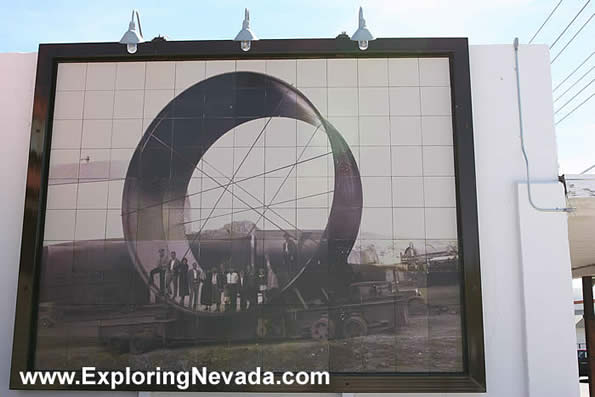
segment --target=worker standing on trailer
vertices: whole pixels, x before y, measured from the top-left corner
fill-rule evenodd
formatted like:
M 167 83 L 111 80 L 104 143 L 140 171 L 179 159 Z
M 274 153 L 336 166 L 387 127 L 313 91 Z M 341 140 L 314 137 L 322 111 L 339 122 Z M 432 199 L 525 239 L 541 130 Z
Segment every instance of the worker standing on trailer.
M 296 244 L 293 240 L 289 233 L 285 232 L 284 237 L 285 240 L 283 244 L 283 258 L 285 267 L 285 271 L 289 271 L 289 274 L 293 274 L 296 269 L 295 268 L 297 260 L 297 248 Z
M 241 310 L 252 309 L 257 303 L 257 287 L 256 274 L 253 266 L 250 265 L 246 267 L 246 271 L 240 272 L 240 288 L 241 306 Z
M 165 287 L 166 283 L 165 279 L 167 263 L 167 258 L 165 254 L 165 249 L 161 248 L 158 250 L 159 256 L 156 266 L 150 272 L 150 279 L 152 284 L 155 285 L 154 278 L 155 274 L 159 274 L 159 295 L 162 296 L 165 294 Z
M 271 301 L 277 295 L 279 288 L 279 282 L 277 274 L 276 269 L 271 263 L 268 254 L 265 256 L 267 271 L 267 282 L 266 287 L 267 291 L 267 301 Z
M 165 279 L 167 287 L 167 291 L 173 300 L 178 294 L 179 269 L 180 263 L 176 256 L 176 252 L 172 250 L 171 255 L 166 268 L 166 277 Z M 173 285 L 173 292 L 172 289 L 172 283 Z
M 192 265 L 192 269 L 189 271 L 188 278 L 189 291 L 190 295 L 189 305 L 193 310 L 197 310 L 197 307 L 200 303 L 201 288 L 204 279 L 204 275 L 202 270 L 195 261 Z
M 189 270 L 188 260 L 185 256 L 182 260 L 178 269 L 178 277 L 179 283 L 178 281 L 179 286 L 178 290 L 179 302 L 182 306 L 185 306 L 185 302 L 186 296 L 189 296 L 188 269 Z
M 215 307 L 215 311 L 220 311 L 222 308 L 223 298 L 225 283 L 224 265 L 220 264 L 220 269 L 214 268 L 211 278 L 212 298 L 212 303 Z
M 237 271 L 232 269 L 229 275 L 229 283 L 228 287 L 229 295 L 229 299 L 230 311 L 236 311 L 238 304 L 237 306 L 239 287 L 238 289 L 239 281 L 239 275 Z

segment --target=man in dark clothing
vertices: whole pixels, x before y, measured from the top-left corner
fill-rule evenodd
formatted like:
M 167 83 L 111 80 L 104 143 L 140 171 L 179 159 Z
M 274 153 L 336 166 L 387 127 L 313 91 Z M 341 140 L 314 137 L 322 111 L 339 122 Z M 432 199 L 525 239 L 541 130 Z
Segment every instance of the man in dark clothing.
M 167 291 L 170 296 L 174 299 L 178 294 L 179 269 L 180 265 L 180 261 L 177 259 L 175 251 L 171 251 L 171 256 L 167 264 L 166 271 L 166 279 Z M 172 282 L 173 284 L 173 295 L 172 292 Z
M 167 258 L 165 255 L 165 249 L 161 248 L 160 247 L 159 251 L 159 257 L 155 267 L 150 272 L 150 278 L 151 284 L 155 285 L 154 278 L 155 274 L 159 274 L 159 287 L 160 295 L 165 295 L 165 288 L 166 284 L 165 282 L 165 278 L 167 263 Z
M 185 307 L 185 297 L 190 295 L 189 294 L 188 269 L 189 271 L 188 259 L 185 257 L 183 257 L 178 268 L 178 291 L 181 305 Z
M 189 306 L 194 310 L 196 310 L 199 303 L 202 307 L 200 294 L 201 292 L 201 286 L 204 281 L 205 277 L 202 268 L 200 268 L 196 262 L 194 262 L 191 269 L 188 274 L 188 282 L 190 295 L 190 299 Z
M 284 236 L 285 240 L 283 244 L 283 258 L 285 267 L 285 271 L 288 271 L 291 275 L 296 270 L 295 268 L 297 260 L 297 247 L 295 243 L 289 234 L 285 232 Z
M 245 271 L 240 271 L 240 298 L 241 310 L 251 309 L 254 308 L 257 303 L 256 293 L 257 293 L 255 273 L 252 267 L 248 266 Z
M 239 274 L 236 270 L 232 270 L 229 274 L 228 288 L 230 301 L 229 302 L 229 311 L 237 311 L 237 306 L 238 294 L 240 291 L 240 278 Z

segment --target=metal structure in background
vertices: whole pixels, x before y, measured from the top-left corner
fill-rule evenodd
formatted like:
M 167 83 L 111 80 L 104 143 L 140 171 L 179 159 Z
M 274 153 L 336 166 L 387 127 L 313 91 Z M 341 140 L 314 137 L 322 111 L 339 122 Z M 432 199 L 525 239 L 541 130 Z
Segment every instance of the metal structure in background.
M 588 378 L 589 386 L 589 395 L 593 396 L 595 375 L 595 350 L 594 346 L 595 340 L 595 317 L 593 301 L 593 280 L 592 276 L 582 277 L 582 283 L 583 299 L 584 313 L 583 315 L 585 327 L 585 336 L 587 353 L 589 365 L 589 374 Z

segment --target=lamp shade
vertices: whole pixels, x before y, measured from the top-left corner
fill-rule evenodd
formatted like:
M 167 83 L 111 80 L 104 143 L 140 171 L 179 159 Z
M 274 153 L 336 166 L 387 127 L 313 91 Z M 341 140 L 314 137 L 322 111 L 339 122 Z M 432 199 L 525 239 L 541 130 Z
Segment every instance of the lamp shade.
M 138 44 L 144 42 L 142 34 L 142 28 L 140 28 L 140 19 L 136 10 L 132 11 L 132 17 L 130 22 L 129 27 L 120 40 L 120 44 Z M 137 31 L 136 23 L 135 25 L 134 19 L 135 13 L 139 22 L 139 28 Z
M 375 38 L 366 26 L 366 22 L 363 15 L 363 10 L 360 6 L 359 13 L 359 23 L 358 28 L 351 37 L 351 41 L 370 41 L 375 39 Z
M 143 42 L 144 41 L 142 37 L 135 28 L 133 23 L 131 21 L 131 28 L 126 32 L 125 32 L 120 41 L 121 44 L 138 44 Z
M 243 21 L 242 28 L 239 32 L 234 39 L 234 41 L 254 41 L 259 40 L 250 29 L 250 23 L 249 10 L 245 8 L 245 17 Z

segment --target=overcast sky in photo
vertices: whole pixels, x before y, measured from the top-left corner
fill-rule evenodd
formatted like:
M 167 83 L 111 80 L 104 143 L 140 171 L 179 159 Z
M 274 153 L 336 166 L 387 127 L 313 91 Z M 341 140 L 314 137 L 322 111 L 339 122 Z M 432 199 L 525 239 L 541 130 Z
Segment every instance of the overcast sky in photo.
M 369 29 L 378 37 L 468 37 L 471 44 L 510 44 L 517 35 L 522 43 L 528 42 L 560 0 L 493 0 L 489 1 L 467 0 L 371 0 L 367 1 L 331 0 L 267 1 L 262 0 L 228 1 L 145 1 L 107 0 L 92 2 L 57 0 L 50 2 L 15 2 L 3 1 L 0 5 L 0 52 L 35 52 L 39 43 L 118 41 L 127 28 L 132 8 L 139 8 L 144 36 L 147 40 L 159 35 L 165 35 L 171 40 L 232 39 L 241 27 L 244 6 L 250 8 L 253 31 L 261 38 L 305 38 L 334 37 L 342 31 L 352 34 L 357 26 L 357 9 L 362 4 Z M 590 97 L 595 94 L 595 54 L 569 80 L 554 93 L 556 113 L 555 119 L 560 120 L 584 101 L 592 98 L 556 126 L 560 168 L 560 174 L 579 173 L 595 163 L 595 98 Z M 583 11 L 551 49 L 552 59 L 563 49 L 563 54 L 552 64 L 552 86 L 556 87 L 565 77 L 595 51 L 595 3 L 588 0 L 563 0 L 552 17 L 533 42 L 550 46 L 583 6 L 587 4 Z M 565 93 L 567 88 L 584 75 L 576 85 Z M 572 39 L 585 23 L 584 28 Z

